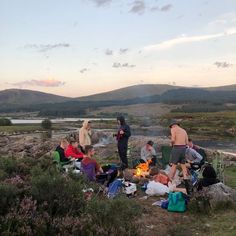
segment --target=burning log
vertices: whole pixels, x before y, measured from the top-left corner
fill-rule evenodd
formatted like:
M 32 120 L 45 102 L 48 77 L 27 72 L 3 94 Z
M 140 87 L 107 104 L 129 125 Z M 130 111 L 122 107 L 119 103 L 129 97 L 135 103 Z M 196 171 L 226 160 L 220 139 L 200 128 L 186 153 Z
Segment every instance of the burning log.
M 144 177 L 148 175 L 149 175 L 149 165 L 151 162 L 152 161 L 148 161 L 145 163 L 140 163 L 136 168 L 136 170 L 134 174 L 136 177 Z

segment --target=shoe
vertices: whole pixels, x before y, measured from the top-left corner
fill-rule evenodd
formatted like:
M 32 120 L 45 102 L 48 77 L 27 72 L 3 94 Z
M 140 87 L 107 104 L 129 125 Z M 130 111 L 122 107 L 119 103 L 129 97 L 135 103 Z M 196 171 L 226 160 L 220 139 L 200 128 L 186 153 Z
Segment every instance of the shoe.
M 190 180 L 188 179 L 184 179 L 184 183 L 186 190 L 187 193 L 190 197 L 193 191 L 193 188 Z

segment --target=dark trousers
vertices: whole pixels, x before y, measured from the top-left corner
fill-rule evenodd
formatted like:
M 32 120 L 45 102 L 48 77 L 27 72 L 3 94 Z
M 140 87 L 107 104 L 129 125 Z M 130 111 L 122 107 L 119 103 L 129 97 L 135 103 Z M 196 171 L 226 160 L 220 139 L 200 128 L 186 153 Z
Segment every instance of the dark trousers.
M 126 142 L 118 142 L 118 151 L 120 159 L 122 163 L 121 169 L 124 169 L 128 167 L 128 161 L 127 157 L 128 143 Z
M 153 158 L 151 160 L 150 166 L 155 166 L 157 163 L 157 159 L 154 155 Z M 140 163 L 147 163 L 142 159 L 140 159 Z

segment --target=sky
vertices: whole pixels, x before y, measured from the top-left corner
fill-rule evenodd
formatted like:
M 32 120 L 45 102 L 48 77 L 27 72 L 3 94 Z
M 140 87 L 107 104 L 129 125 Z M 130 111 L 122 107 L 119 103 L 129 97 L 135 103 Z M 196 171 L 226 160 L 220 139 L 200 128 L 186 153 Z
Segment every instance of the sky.
M 0 90 L 15 88 L 35 90 L 71 97 L 78 97 L 138 84 L 165 84 L 196 87 L 216 86 L 236 84 L 236 0 L 39 0 L 0 0 Z

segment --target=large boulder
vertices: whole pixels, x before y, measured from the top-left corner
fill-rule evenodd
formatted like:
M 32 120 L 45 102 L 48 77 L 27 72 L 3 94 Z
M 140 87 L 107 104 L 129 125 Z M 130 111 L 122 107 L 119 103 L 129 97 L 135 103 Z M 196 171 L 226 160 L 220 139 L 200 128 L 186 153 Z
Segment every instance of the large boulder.
M 229 187 L 222 183 L 216 183 L 218 184 L 211 185 L 208 187 L 204 187 L 202 191 L 199 194 L 203 197 L 209 200 L 210 205 L 213 209 L 218 203 L 227 202 L 236 202 L 236 190 Z

